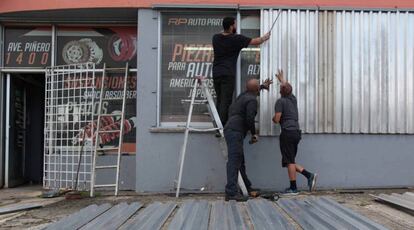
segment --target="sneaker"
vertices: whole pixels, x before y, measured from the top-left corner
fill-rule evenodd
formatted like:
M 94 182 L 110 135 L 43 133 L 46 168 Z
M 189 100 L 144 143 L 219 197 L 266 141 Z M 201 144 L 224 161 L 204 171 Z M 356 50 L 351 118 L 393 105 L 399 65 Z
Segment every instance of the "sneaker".
M 312 175 L 311 173 L 311 177 L 308 180 L 309 193 L 310 192 L 311 192 L 315 190 L 317 178 L 319 176 L 315 173 L 313 173 Z
M 299 194 L 297 189 L 294 190 L 290 188 L 288 188 L 281 194 L 284 196 L 295 196 Z
M 238 194 L 231 196 L 233 195 L 227 195 L 226 193 L 225 200 L 225 201 L 236 200 L 234 201 L 240 202 L 244 202 L 248 200 L 248 197 L 246 197 L 240 194 Z

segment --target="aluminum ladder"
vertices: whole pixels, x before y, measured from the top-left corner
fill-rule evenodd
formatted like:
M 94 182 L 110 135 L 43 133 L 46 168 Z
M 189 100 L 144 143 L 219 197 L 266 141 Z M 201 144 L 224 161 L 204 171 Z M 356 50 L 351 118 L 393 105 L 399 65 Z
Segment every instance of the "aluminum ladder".
M 126 103 L 127 83 L 129 72 L 129 67 L 127 62 L 125 68 L 106 68 L 106 64 L 104 64 L 101 81 L 100 98 L 98 108 L 98 117 L 96 126 L 96 130 L 94 134 L 95 141 L 94 146 L 93 156 L 91 181 L 90 196 L 94 197 L 95 188 L 101 188 L 112 187 L 116 189 L 114 195 L 117 196 L 119 191 L 119 187 L 120 167 L 122 151 L 123 136 L 125 123 L 125 109 Z M 124 72 L 123 93 L 122 98 L 104 98 L 104 85 L 107 72 Z M 115 184 L 96 184 L 96 178 L 97 170 L 103 170 L 106 169 L 111 169 L 116 170 L 115 180 Z M 97 158 L 100 152 L 105 153 L 105 151 L 117 151 L 117 157 L 116 164 L 112 165 L 97 165 Z M 121 116 L 119 128 L 118 130 L 100 130 L 104 127 L 101 127 L 101 119 L 104 117 L 115 117 L 117 116 Z M 122 100 L 122 108 L 120 112 L 108 114 L 102 112 L 102 105 L 104 101 L 114 101 L 117 100 Z M 101 146 L 101 135 L 106 134 L 116 134 L 119 133 L 118 145 L 110 148 L 106 148 Z
M 184 137 L 184 142 L 181 149 L 180 158 L 180 162 L 178 178 L 176 193 L 176 197 L 179 197 L 182 179 L 183 170 L 184 164 L 188 141 L 189 132 L 206 132 L 217 131 L 220 133 L 219 142 L 221 151 L 226 161 L 228 157 L 227 146 L 224 136 L 224 129 L 218 114 L 213 98 L 208 89 L 205 82 L 205 78 L 201 77 L 197 77 L 193 87 L 191 97 L 189 110 L 185 128 Z M 213 128 L 205 128 L 203 129 L 190 127 L 194 104 L 206 104 L 213 124 Z M 244 196 L 248 196 L 248 192 L 244 182 L 239 171 L 238 176 L 238 184 Z M 200 88 L 205 97 L 205 100 L 195 100 L 197 89 Z

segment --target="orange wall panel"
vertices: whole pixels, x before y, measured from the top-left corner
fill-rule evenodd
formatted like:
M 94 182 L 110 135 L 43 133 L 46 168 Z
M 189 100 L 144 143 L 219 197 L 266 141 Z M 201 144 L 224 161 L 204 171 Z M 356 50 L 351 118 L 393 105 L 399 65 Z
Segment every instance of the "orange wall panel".
M 222 5 L 231 4 L 238 4 L 241 6 L 281 6 L 304 7 L 316 7 L 314 6 L 327 7 L 368 8 L 409 8 L 414 9 L 414 0 L 367 0 L 363 1 L 359 0 L 349 0 L 345 1 L 341 0 L 253 0 L 200 0 L 196 1 L 186 0 L 160 0 L 156 1 L 144 0 L 0 0 L 0 13 L 11 12 L 40 10 L 63 9 L 86 8 L 145 8 L 150 7 L 155 4 L 193 4 L 214 5 L 218 4 Z

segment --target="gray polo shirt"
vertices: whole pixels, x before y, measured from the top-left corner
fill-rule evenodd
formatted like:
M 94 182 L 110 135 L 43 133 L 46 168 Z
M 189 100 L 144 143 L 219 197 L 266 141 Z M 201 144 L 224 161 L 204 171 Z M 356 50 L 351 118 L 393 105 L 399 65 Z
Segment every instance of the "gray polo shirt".
M 286 97 L 282 97 L 278 99 L 275 105 L 275 111 L 276 113 L 281 112 L 282 114 L 280 122 L 281 128 L 287 130 L 299 130 L 298 115 L 297 98 L 292 94 Z

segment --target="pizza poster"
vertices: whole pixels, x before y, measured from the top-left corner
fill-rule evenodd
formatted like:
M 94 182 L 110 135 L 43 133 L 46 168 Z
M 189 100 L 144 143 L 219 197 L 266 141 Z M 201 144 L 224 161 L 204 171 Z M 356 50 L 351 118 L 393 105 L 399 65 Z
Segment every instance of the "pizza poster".
M 162 27 L 161 85 L 162 89 L 161 108 L 161 122 L 184 122 L 186 119 L 192 92 L 192 87 L 196 81 L 196 77 L 200 76 L 206 78 L 206 83 L 210 90 L 213 96 L 216 96 L 213 87 L 212 71 L 214 55 L 212 45 L 212 39 L 213 35 L 222 31 L 222 21 L 224 17 L 230 15 L 218 14 L 172 14 L 163 14 Z M 205 105 L 199 105 L 194 107 L 193 120 L 197 122 L 210 121 L 209 117 L 205 116 L 208 112 Z M 204 99 L 200 88 L 196 93 L 196 99 Z
M 34 68 L 45 67 L 50 66 L 51 60 L 51 54 L 52 50 L 51 45 L 52 32 L 50 27 L 40 27 L 18 28 L 10 28 L 6 27 L 5 31 L 4 44 L 4 67 L 22 67 L 27 68 L 31 67 Z
M 130 68 L 136 68 L 137 60 L 137 49 L 136 45 L 137 41 L 137 27 L 117 27 L 101 28 L 69 27 L 64 27 L 62 28 L 58 28 L 57 35 L 57 64 L 60 65 L 75 64 L 89 62 L 95 63 L 97 68 L 102 68 L 104 63 L 111 68 L 124 67 L 127 62 Z

